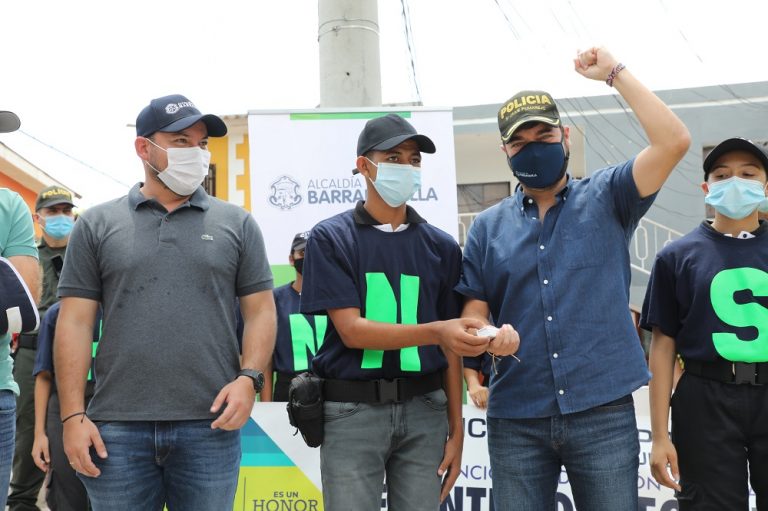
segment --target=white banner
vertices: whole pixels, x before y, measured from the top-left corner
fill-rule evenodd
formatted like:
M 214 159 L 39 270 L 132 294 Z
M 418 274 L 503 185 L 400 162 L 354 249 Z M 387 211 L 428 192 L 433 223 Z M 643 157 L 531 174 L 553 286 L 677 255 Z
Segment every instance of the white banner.
M 437 147 L 436 154 L 422 154 L 422 185 L 409 202 L 427 221 L 458 238 L 458 218 L 452 114 L 451 110 L 409 110 L 380 108 L 375 110 L 319 110 L 286 112 L 264 111 L 249 111 L 249 134 L 251 181 L 251 209 L 264 234 L 270 264 L 286 264 L 294 234 L 311 229 L 317 222 L 353 207 L 357 201 L 366 199 L 366 185 L 362 176 L 351 174 L 355 164 L 358 136 L 367 120 L 392 112 L 402 115 L 421 133 L 431 138 Z
M 234 509 L 238 511 L 323 511 L 319 463 L 319 449 L 308 448 L 299 436 L 293 436 L 294 429 L 289 425 L 284 403 L 257 403 L 252 414 L 252 419 L 243 430 L 243 457 L 238 492 Z M 490 511 L 494 509 L 491 503 L 492 475 L 488 458 L 485 413 L 472 405 L 465 405 L 463 409 L 465 438 L 460 475 L 448 499 L 441 506 L 440 511 Z M 634 393 L 639 434 L 640 448 L 638 479 L 639 511 L 675 511 L 679 508 L 671 490 L 656 483 L 650 473 L 651 436 L 647 386 Z M 575 507 L 565 471 L 561 475 L 557 496 L 557 511 L 574 511 Z M 756 510 L 755 497 L 751 491 L 750 510 Z M 386 509 L 386 492 L 382 497 L 382 509 Z

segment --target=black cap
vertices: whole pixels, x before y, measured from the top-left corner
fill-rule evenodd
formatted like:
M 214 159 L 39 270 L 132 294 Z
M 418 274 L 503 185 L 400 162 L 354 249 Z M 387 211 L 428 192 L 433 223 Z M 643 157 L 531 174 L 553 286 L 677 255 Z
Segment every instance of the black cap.
M 8 111 L 0 111 L 0 133 L 6 133 L 16 131 L 20 126 L 20 120 L 17 115 L 12 112 Z
M 61 204 L 66 204 L 74 206 L 73 199 L 73 195 L 68 189 L 55 185 L 47 187 L 40 191 L 37 197 L 35 207 L 35 211 L 38 211 L 43 208 Z
M 296 234 L 293 239 L 291 246 L 291 253 L 301 250 L 305 249 L 310 233 L 309 231 L 304 231 L 306 232 L 301 232 Z
M 498 112 L 498 124 L 502 140 L 506 144 L 518 128 L 527 122 L 542 122 L 554 126 L 560 126 L 561 122 L 558 110 L 552 97 L 549 93 L 542 91 L 521 91 L 505 102 Z
M 370 151 L 375 150 L 381 151 L 390 149 L 412 138 L 417 144 L 420 151 L 426 153 L 436 153 L 435 144 L 427 136 L 419 134 L 409 122 L 399 115 L 391 113 L 384 116 L 368 120 L 359 136 L 357 147 L 357 156 L 361 156 Z M 359 173 L 357 169 L 353 169 L 353 174 Z
M 751 141 L 743 138 L 731 138 L 722 142 L 712 149 L 705 159 L 703 165 L 705 182 L 706 181 L 713 165 L 720 157 L 729 152 L 736 151 L 744 151 L 754 155 L 760 161 L 764 169 L 768 174 L 768 156 L 763 148 Z
M 226 135 L 227 131 L 226 125 L 218 116 L 211 114 L 202 115 L 192 102 L 182 95 L 170 95 L 154 99 L 139 114 L 136 121 L 137 136 L 147 137 L 157 132 L 179 132 L 200 121 L 205 122 L 209 137 L 220 137 Z

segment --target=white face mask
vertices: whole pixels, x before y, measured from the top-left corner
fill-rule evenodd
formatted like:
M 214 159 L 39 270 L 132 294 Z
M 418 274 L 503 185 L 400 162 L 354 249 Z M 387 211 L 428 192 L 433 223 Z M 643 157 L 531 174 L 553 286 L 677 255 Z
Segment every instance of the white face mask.
M 149 139 L 146 140 L 167 153 L 168 166 L 163 171 L 158 170 L 147 161 L 148 165 L 158 174 L 158 179 L 175 193 L 181 196 L 189 196 L 193 194 L 208 174 L 211 153 L 198 147 L 180 148 L 172 148 L 164 149 Z

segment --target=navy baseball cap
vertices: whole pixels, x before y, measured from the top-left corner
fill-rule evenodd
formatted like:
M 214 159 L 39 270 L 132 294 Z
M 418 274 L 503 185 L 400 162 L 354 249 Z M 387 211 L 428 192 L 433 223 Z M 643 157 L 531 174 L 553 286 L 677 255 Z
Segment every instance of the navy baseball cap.
M 310 233 L 309 231 L 304 231 L 306 232 L 301 232 L 296 234 L 292 242 L 291 249 L 291 253 L 300 250 L 304 250 L 306 246 Z
M 181 95 L 170 95 L 154 99 L 139 114 L 136 120 L 136 126 L 137 136 L 147 137 L 157 132 L 179 132 L 200 121 L 205 122 L 209 137 L 220 137 L 226 135 L 228 129 L 222 119 L 212 114 L 203 115 L 190 100 Z
M 8 111 L 0 111 L 0 133 L 6 133 L 16 131 L 20 126 L 20 120 L 18 116 L 12 112 Z
M 765 171 L 768 172 L 768 156 L 765 149 L 750 140 L 742 138 L 731 138 L 722 142 L 712 149 L 703 162 L 704 176 L 706 181 L 707 180 L 713 166 L 717 160 L 725 154 L 734 151 L 742 151 L 750 153 L 756 157 L 761 163 Z
M 361 156 L 370 151 L 375 150 L 384 151 L 392 148 L 411 138 L 416 142 L 420 151 L 426 153 L 436 153 L 435 144 L 427 136 L 419 134 L 409 122 L 399 115 L 391 113 L 384 116 L 368 120 L 359 136 L 357 147 L 357 156 Z M 357 168 L 352 170 L 353 174 L 358 174 Z

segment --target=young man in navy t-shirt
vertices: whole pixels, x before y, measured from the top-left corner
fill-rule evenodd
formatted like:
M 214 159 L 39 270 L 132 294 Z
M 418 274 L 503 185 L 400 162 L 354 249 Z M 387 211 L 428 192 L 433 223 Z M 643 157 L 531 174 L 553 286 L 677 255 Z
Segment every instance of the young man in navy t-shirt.
M 50 509 L 57 511 L 83 511 L 89 509 L 89 501 L 85 488 L 70 464 L 64 451 L 63 440 L 63 429 L 61 421 L 59 400 L 54 379 L 53 350 L 54 337 L 61 302 L 55 302 L 47 311 L 42 320 L 37 337 L 38 341 L 32 374 L 34 378 L 34 438 L 31 455 L 36 466 L 45 473 L 49 472 L 46 485 L 45 500 Z M 102 312 L 99 308 L 94 325 L 92 352 L 95 355 L 101 334 L 101 320 Z M 94 388 L 93 371 L 88 374 L 85 390 L 85 408 L 93 395 Z
M 295 280 L 288 284 L 275 288 L 273 292 L 277 313 L 277 331 L 275 347 L 270 366 L 265 372 L 266 380 L 261 396 L 262 401 L 288 401 L 288 391 L 292 378 L 299 373 L 309 370 L 313 358 L 323 341 L 327 324 L 327 316 L 321 315 L 313 316 L 299 313 L 303 279 L 303 266 L 305 259 L 305 250 L 309 232 L 296 233 L 292 242 L 289 261 L 296 271 Z M 275 378 L 274 389 L 271 380 L 273 373 Z
M 391 114 L 368 121 L 359 137 L 355 173 L 360 173 L 366 181 L 367 199 L 352 209 L 323 221 L 313 228 L 307 244 L 301 310 L 304 314 L 328 313 L 326 337 L 312 363 L 313 372 L 324 379 L 325 435 L 321 450 L 321 469 L 325 510 L 381 510 L 381 489 L 386 476 L 389 510 L 434 511 L 450 490 L 459 472 L 463 438 L 461 407 L 461 359 L 449 351 L 448 338 L 475 349 L 477 355 L 485 350 L 490 339 L 471 335 L 465 331 L 485 324 L 475 319 L 458 319 L 462 299 L 452 290 L 460 275 L 461 252 L 457 242 L 444 232 L 430 225 L 405 203 L 419 189 L 421 152 L 435 153 L 434 143 L 399 116 Z
M 706 221 L 689 234 L 665 247 L 657 256 L 648 286 L 640 326 L 652 331 L 650 399 L 653 440 L 651 462 L 652 474 L 659 483 L 675 489 L 681 511 L 718 509 L 746 510 L 748 506 L 748 474 L 756 496 L 757 509 L 768 509 L 768 310 L 768 224 L 758 221 L 758 211 L 768 209 L 766 194 L 768 155 L 751 141 L 737 138 L 726 140 L 714 148 L 704 161 L 706 203 L 715 209 L 714 222 Z M 682 356 L 685 370 L 672 397 L 673 371 L 677 352 Z M 668 436 L 669 405 L 672 409 L 672 439 Z

